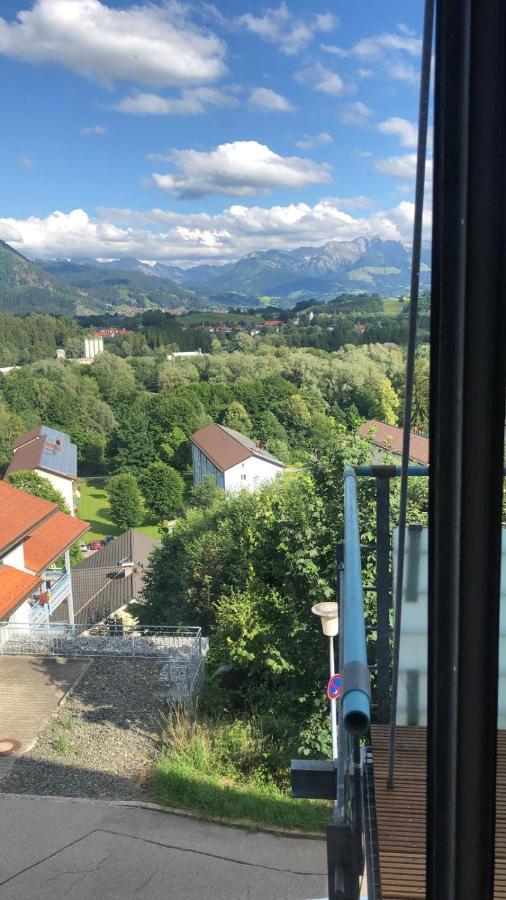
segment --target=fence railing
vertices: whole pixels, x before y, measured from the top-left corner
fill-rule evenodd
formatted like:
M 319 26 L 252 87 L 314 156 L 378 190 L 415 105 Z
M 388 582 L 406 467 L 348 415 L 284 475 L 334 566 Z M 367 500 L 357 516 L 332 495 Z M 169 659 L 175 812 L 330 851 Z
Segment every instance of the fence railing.
M 0 622 L 0 655 L 56 655 L 74 657 L 102 656 L 124 658 L 170 658 L 174 666 L 192 657 L 200 657 L 202 638 L 200 627 L 157 626 L 124 626 L 120 624 L 110 625 L 103 623 L 95 625 L 45 622 L 41 624 Z

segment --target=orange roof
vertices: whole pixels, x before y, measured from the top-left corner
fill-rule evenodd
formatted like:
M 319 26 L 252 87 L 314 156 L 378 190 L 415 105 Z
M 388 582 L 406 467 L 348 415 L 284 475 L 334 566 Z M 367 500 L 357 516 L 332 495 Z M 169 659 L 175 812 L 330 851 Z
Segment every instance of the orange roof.
M 78 538 L 88 530 L 89 524 L 58 511 L 33 531 L 24 544 L 24 553 L 25 567 L 37 573 L 42 573 L 48 566 L 52 562 L 65 552 Z
M 10 566 L 4 565 L 0 565 L 0 621 L 5 620 L 9 614 L 13 612 L 20 604 L 24 600 L 33 592 L 40 582 L 40 578 L 21 571 Z
M 37 526 L 43 522 L 57 510 L 56 504 L 46 501 L 14 487 L 6 482 L 0 481 L 0 553 L 4 552 L 17 543 Z

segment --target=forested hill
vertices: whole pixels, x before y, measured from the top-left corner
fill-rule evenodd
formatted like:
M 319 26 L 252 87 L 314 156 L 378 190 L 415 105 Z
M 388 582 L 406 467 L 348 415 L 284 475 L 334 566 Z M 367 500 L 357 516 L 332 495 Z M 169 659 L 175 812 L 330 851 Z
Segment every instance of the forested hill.
M 62 313 L 73 314 L 80 301 L 77 291 L 46 272 L 39 266 L 31 262 L 0 239 L 0 310 L 20 314 L 35 310 L 51 313 Z

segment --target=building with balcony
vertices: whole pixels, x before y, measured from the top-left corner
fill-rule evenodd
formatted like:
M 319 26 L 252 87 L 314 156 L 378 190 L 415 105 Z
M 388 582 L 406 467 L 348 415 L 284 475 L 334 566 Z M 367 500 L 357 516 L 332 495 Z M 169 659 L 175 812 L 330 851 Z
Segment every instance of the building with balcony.
M 213 423 L 193 434 L 191 438 L 192 450 L 193 482 L 198 485 L 207 477 L 212 478 L 218 486 L 227 491 L 237 491 L 243 489 L 253 491 L 262 484 L 272 480 L 282 474 L 285 464 L 266 451 L 260 444 L 232 429 Z
M 61 512 L 56 505 L 18 489 L 4 482 L 0 482 L 0 623 L 0 643 L 8 638 L 9 630 L 41 625 L 49 621 L 50 616 L 62 602 L 66 600 L 69 613 L 69 621 L 73 623 L 73 602 L 69 552 L 71 545 L 83 535 L 89 527 L 87 523 Z
M 77 477 L 77 446 L 71 442 L 68 434 L 48 427 L 43 424 L 17 437 L 12 444 L 13 455 L 6 472 L 6 477 L 15 472 L 29 470 L 35 472 L 49 481 L 55 489 L 61 493 L 72 515 L 76 515 Z

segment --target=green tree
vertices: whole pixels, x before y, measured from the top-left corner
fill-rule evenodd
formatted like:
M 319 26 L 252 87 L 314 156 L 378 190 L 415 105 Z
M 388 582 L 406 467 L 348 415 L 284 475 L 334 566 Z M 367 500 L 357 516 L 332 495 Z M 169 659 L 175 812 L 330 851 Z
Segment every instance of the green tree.
M 10 461 L 12 454 L 12 441 L 26 430 L 21 416 L 12 413 L 0 410 L 0 468 L 6 467 Z
M 113 406 L 119 403 L 127 401 L 135 394 L 135 381 L 132 369 L 125 360 L 107 352 L 103 352 L 96 357 L 89 368 L 89 372 L 96 380 L 102 397 Z
M 139 475 L 138 483 L 143 495 L 146 507 L 158 522 L 171 519 L 175 516 L 181 507 L 184 491 L 184 480 L 176 470 L 162 462 L 154 462 Z
M 222 424 L 247 436 L 252 436 L 253 424 L 251 418 L 242 403 L 234 399 L 229 405 L 225 411 L 223 418 Z
M 140 492 L 135 477 L 131 474 L 125 473 L 112 476 L 109 480 L 107 486 L 107 491 L 109 498 L 110 512 L 113 523 L 122 531 L 137 527 L 142 521 L 142 501 Z

